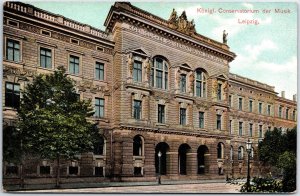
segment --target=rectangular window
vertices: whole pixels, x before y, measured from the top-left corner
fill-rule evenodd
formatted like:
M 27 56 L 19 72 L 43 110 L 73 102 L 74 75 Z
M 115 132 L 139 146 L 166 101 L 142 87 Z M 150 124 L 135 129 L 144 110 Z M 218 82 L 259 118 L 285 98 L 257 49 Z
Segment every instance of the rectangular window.
M 259 114 L 262 114 L 262 103 L 259 103 Z
M 168 89 L 168 71 L 167 73 L 165 68 L 165 86 L 164 84 L 165 89 Z
M 279 110 L 278 115 L 281 119 L 282 116 L 282 106 L 279 106 Z
M 40 166 L 40 175 L 49 175 L 50 173 L 50 166 Z
M 103 169 L 103 167 L 95 167 L 95 176 L 102 177 L 104 176 Z
M 15 108 L 19 108 L 20 104 L 20 85 L 15 83 L 6 82 L 5 91 L 5 106 Z
M 253 101 L 251 100 L 249 100 L 249 112 L 250 112 L 254 111 L 252 110 L 253 106 Z
M 229 123 L 229 133 L 232 134 L 232 120 L 230 120 Z
M 104 99 L 102 98 L 95 98 L 95 117 L 104 117 Z
M 196 96 L 201 97 L 202 97 L 201 92 L 201 87 L 202 89 L 201 85 L 202 87 L 202 82 L 200 81 L 196 81 Z
M 134 167 L 134 176 L 142 176 L 142 168 L 140 167 Z
M 163 81 L 163 71 L 157 70 L 156 70 L 156 87 L 158 88 L 162 88 L 163 87 L 163 83 L 162 85 Z
M 221 130 L 221 115 L 217 115 L 217 129 L 220 130 Z
M 204 112 L 199 112 L 199 128 L 204 128 Z
M 9 39 L 7 39 L 6 48 L 6 59 L 11 61 L 18 62 L 20 61 L 20 42 L 15 40 Z
M 72 74 L 78 75 L 79 73 L 79 57 L 71 55 L 70 54 L 69 63 L 69 73 Z
M 78 167 L 79 166 L 72 167 L 74 166 L 69 166 L 69 175 L 78 175 L 78 170 L 79 172 Z
M 296 119 L 296 112 L 297 111 L 293 110 L 292 117 L 295 122 Z
M 137 82 L 142 82 L 142 63 L 138 61 L 134 61 L 133 72 L 133 80 Z
M 7 167 L 6 165 L 6 175 L 18 175 L 19 172 L 17 171 L 19 170 L 18 167 L 19 166 L 12 166 L 8 165 Z
M 142 105 L 141 106 L 142 102 L 137 100 L 134 100 L 133 108 L 134 106 L 133 111 L 133 117 L 136 119 L 141 119 L 141 113 L 142 107 L 141 109 Z
M 217 95 L 217 99 L 220 100 L 222 99 L 221 94 L 222 96 L 222 84 L 218 83 Z
M 186 125 L 186 109 L 184 108 L 180 108 L 180 125 Z
M 269 126 L 268 129 L 268 131 L 271 131 L 271 126 Z
M 44 68 L 50 68 L 48 69 L 52 68 L 52 53 L 51 49 L 44 48 L 40 48 L 40 66 Z
M 183 93 L 187 92 L 186 91 L 186 75 L 182 74 L 181 76 L 180 85 L 180 91 Z
M 161 123 L 165 123 L 165 106 L 163 105 L 158 104 L 158 122 Z
M 229 107 L 232 107 L 232 95 L 229 95 Z
M 241 98 L 239 98 L 239 110 L 242 110 L 242 105 L 243 99 Z
M 239 136 L 242 136 L 243 134 L 243 122 L 239 122 Z
M 262 138 L 262 125 L 259 125 L 259 138 Z
M 288 118 L 289 114 L 289 108 L 287 108 L 286 111 L 286 119 L 289 119 L 289 116 Z
M 267 113 L 270 117 L 271 113 L 271 105 L 268 105 L 267 112 Z
M 253 124 L 251 122 L 249 125 L 249 136 L 252 137 L 253 135 Z
M 96 62 L 95 67 L 95 79 L 100 80 L 104 80 L 104 64 L 102 63 Z

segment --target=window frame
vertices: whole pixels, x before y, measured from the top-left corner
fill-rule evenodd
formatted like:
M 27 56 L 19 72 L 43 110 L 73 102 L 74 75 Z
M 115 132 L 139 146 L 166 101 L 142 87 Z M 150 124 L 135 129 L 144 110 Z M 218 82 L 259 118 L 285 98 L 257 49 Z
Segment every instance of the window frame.
M 156 56 L 156 57 L 153 58 L 153 62 L 152 64 L 150 76 L 151 84 L 152 87 L 164 90 L 168 90 L 169 78 L 169 64 L 167 60 L 165 58 Z M 158 86 L 158 77 L 157 73 L 161 73 L 161 87 Z M 161 68 L 158 67 L 158 59 L 161 60 Z
M 166 124 L 165 123 L 165 105 L 161 104 L 158 104 L 158 123 Z
M 180 74 L 180 92 L 182 93 L 186 93 L 187 91 L 187 78 L 186 80 L 187 76 L 186 74 Z
M 143 101 L 139 100 L 134 99 L 133 102 L 133 118 L 137 120 L 141 120 L 142 118 L 142 102 Z M 139 103 L 139 106 L 137 107 L 136 103 Z
M 244 98 L 240 97 L 238 99 L 238 108 L 241 112 L 243 109 L 243 99 Z
M 195 74 L 194 91 L 194 96 L 199 97 L 206 97 L 206 90 L 207 78 L 206 73 L 202 70 L 198 68 L 198 69 L 195 70 Z M 200 84 L 200 88 L 198 88 L 198 83 Z M 200 74 L 200 78 L 198 78 L 198 74 Z M 198 89 L 200 90 L 198 95 Z
M 180 107 L 179 116 L 179 124 L 184 126 L 187 125 L 187 114 L 186 116 L 187 109 L 185 108 Z
M 243 136 L 243 122 L 239 122 L 239 136 Z
M 142 73 L 143 71 L 142 62 L 138 60 L 134 59 L 133 65 L 132 76 L 134 82 L 139 82 L 140 84 L 143 80 L 143 73 Z M 139 67 L 135 66 L 138 65 L 139 65 Z
M 198 117 L 199 121 L 199 128 L 203 129 L 205 126 L 205 113 L 201 111 L 199 113 L 199 119 Z
M 47 46 L 41 45 L 43 46 L 39 46 L 39 61 L 38 65 L 39 63 L 39 68 L 48 69 L 53 69 L 54 59 L 54 52 L 53 48 L 45 47 Z M 43 49 L 47 50 L 51 52 L 50 61 L 51 67 L 43 67 L 42 64 L 42 57 L 41 50 Z M 45 58 L 48 57 L 50 56 L 45 56 Z
M 104 81 L 105 79 L 105 63 L 100 61 L 95 61 L 94 72 L 94 78 L 95 80 Z M 99 65 L 99 68 L 97 68 L 97 65 Z M 97 76 L 97 70 L 99 74 Z M 103 68 L 104 69 L 101 69 L 101 65 Z M 101 78 L 102 75 L 102 79 Z M 101 73 L 102 71 L 102 74 Z
M 222 115 L 220 114 L 215 115 L 217 116 L 216 122 L 217 124 L 216 123 L 217 127 L 216 125 L 217 130 L 221 130 L 222 128 Z
M 15 83 L 8 81 L 6 81 L 5 84 L 5 100 L 4 98 L 5 103 L 5 107 L 8 107 L 16 109 L 20 107 L 21 90 L 21 85 L 19 83 Z M 12 85 L 12 89 L 11 92 L 8 93 L 7 90 L 8 90 L 7 86 L 8 84 Z M 16 93 L 15 89 L 15 86 L 19 86 L 19 89 L 16 94 L 15 91 Z M 10 101 L 6 101 L 9 99 L 8 97 L 10 96 Z M 15 105 L 16 100 L 18 100 L 16 104 L 18 105 Z M 10 103 L 13 105 L 8 105 L 8 103 Z M 18 99 L 15 98 L 17 97 Z
M 5 60 L 16 63 L 21 63 L 22 61 L 22 41 L 20 39 L 13 37 L 5 37 L 5 51 L 4 49 L 5 55 L 3 56 L 5 59 Z M 9 59 L 8 58 L 8 44 L 9 40 L 13 41 L 14 42 L 19 42 L 19 50 L 18 48 L 19 53 L 19 57 L 18 61 L 14 60 L 14 58 L 13 56 L 13 60 Z M 14 51 L 13 49 L 13 53 L 14 55 Z
M 69 54 L 68 59 L 68 73 L 72 75 L 78 76 L 81 75 L 81 66 L 82 56 L 75 54 Z M 75 65 L 78 64 L 78 73 L 76 73 L 70 72 L 71 66 L 71 58 L 72 58 L 74 57 L 78 58 L 78 63 L 75 62 L 75 59 L 74 61 L 74 65 L 73 72 L 75 68 L 76 71 Z
M 95 97 L 94 100 L 94 104 L 95 112 L 94 117 L 99 118 L 104 118 L 105 116 L 105 99 L 103 98 Z M 101 108 L 103 111 L 103 115 L 101 115 Z M 101 105 L 101 100 L 104 103 L 102 104 Z M 98 113 L 96 112 L 99 111 Z M 98 111 L 97 109 L 98 107 Z M 97 102 L 98 101 L 100 102 Z

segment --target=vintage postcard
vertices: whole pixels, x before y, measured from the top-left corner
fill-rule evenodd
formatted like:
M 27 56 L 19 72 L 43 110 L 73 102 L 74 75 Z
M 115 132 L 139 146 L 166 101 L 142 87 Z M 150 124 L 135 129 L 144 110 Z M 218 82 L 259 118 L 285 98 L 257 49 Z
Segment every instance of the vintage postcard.
M 67 1 L 63 2 L 5 1 L 3 5 L 3 57 L 2 100 L 3 158 L 2 167 L 3 191 L 22 193 L 26 192 L 117 193 L 236 193 L 253 192 L 257 193 L 296 192 L 297 88 L 297 59 L 298 4 L 294 2 L 159 2 Z

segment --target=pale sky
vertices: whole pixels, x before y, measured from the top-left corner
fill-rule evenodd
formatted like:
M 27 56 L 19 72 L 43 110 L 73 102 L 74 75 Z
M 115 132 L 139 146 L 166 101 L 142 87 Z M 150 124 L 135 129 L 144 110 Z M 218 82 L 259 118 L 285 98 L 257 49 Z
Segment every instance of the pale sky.
M 169 2 L 132 2 L 132 4 L 153 14 L 163 18 L 168 19 L 174 7 L 179 16 L 184 9 L 189 20 L 194 19 L 197 33 L 198 33 L 221 42 L 223 30 L 228 31 L 228 43 L 230 50 L 236 53 L 237 57 L 230 65 L 230 72 L 237 74 L 274 86 L 276 92 L 286 91 L 286 98 L 292 99 L 292 95 L 297 93 L 297 3 L 257 3 L 253 2 L 247 3 L 207 3 L 201 2 L 197 3 Z M 40 8 L 95 27 L 104 30 L 106 29 L 103 25 L 110 8 L 115 2 L 86 1 L 88 2 L 37 2 L 25 1 L 28 3 Z M 231 9 L 247 9 L 258 10 L 260 13 L 242 13 L 238 14 L 232 13 L 219 13 L 220 9 L 226 10 Z M 211 14 L 205 13 L 200 13 L 200 8 L 207 9 L 215 9 L 215 12 Z M 239 24 L 243 20 L 255 20 L 260 24 Z M 275 13 L 275 9 L 287 10 L 287 13 Z M 272 11 L 269 13 L 263 13 L 264 9 Z

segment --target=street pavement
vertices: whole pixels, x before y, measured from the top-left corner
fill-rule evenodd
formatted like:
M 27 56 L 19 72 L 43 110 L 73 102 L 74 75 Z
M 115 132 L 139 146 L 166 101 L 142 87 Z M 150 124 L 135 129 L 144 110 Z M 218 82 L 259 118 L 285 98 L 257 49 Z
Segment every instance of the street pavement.
M 42 190 L 38 190 L 18 191 L 18 193 L 22 192 L 23 193 L 42 193 L 40 192 L 47 193 L 239 193 L 240 185 L 235 185 L 227 183 L 221 182 L 214 183 L 191 184 L 183 184 L 161 185 L 139 186 L 133 186 L 113 187 L 91 188 L 69 189 L 60 189 Z

